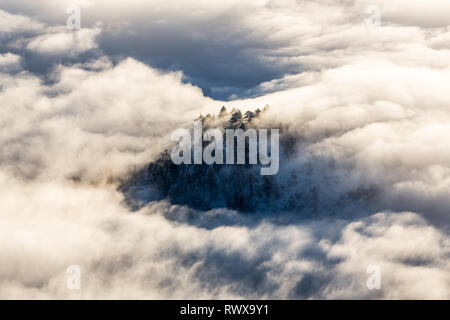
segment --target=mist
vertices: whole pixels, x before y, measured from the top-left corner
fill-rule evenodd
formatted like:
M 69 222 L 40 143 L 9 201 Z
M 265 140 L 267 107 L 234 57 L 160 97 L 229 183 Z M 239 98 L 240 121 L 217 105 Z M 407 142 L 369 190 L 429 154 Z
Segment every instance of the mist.
M 121 3 L 80 1 L 82 29 L 66 30 L 66 5 L 58 1 L 0 1 L 0 243 L 0 298 L 5 299 L 229 299 L 448 299 L 450 295 L 450 212 L 450 108 L 449 84 L 450 32 L 446 18 L 450 9 L 446 1 L 307 1 L 191 2 L 132 1 L 125 6 Z M 289 141 L 289 149 L 282 143 L 279 171 L 273 178 L 280 187 L 280 197 L 261 197 L 251 211 L 217 201 L 219 195 L 200 193 L 206 205 L 197 207 L 189 201 L 202 187 L 198 180 L 180 178 L 171 183 L 185 198 L 163 197 L 147 182 L 138 188 L 122 188 L 140 172 L 146 172 L 173 143 L 170 138 L 173 130 L 190 128 L 195 118 L 218 114 L 221 108 L 250 111 L 270 105 L 254 122 L 258 128 L 280 128 L 280 141 Z M 243 176 L 216 175 L 222 189 L 237 193 L 249 183 Z M 81 268 L 81 290 L 68 290 L 66 269 L 73 264 Z M 368 266 L 379 266 L 382 278 L 380 291 L 367 289 Z M 370 25 L 366 8 L 371 4 L 380 8 L 380 25 Z M 288 199 L 298 199 L 301 203 L 294 206 Z

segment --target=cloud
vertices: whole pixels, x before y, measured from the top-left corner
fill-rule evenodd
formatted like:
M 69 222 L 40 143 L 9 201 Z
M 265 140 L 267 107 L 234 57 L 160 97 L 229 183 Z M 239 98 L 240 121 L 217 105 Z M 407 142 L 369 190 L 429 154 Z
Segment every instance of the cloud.
M 366 26 L 367 1 L 293 1 L 165 2 L 134 1 L 123 3 L 81 1 L 83 29 L 73 32 L 65 29 L 66 7 L 61 1 L 5 1 L 1 2 L 0 59 L 0 218 L 0 298 L 446 298 L 450 297 L 448 219 L 450 173 L 448 89 L 449 77 L 448 29 L 444 17 L 446 2 L 438 0 L 426 4 L 372 1 L 382 7 L 381 27 Z M 269 104 L 272 108 L 261 118 L 261 125 L 281 127 L 296 139 L 296 154 L 281 161 L 280 178 L 289 177 L 292 168 L 312 172 L 312 181 L 320 185 L 323 215 L 307 218 L 291 213 L 269 212 L 246 215 L 224 208 L 204 212 L 170 204 L 169 200 L 153 201 L 137 211 L 131 211 L 116 186 L 137 167 L 143 167 L 170 145 L 170 134 L 174 128 L 187 127 L 198 114 L 215 113 L 223 106 L 253 109 Z M 66 290 L 66 268 L 74 263 L 82 268 L 82 291 L 76 292 Z M 382 291 L 369 291 L 366 286 L 368 265 L 380 266 L 382 274 Z M 381 193 L 368 209 L 360 206 L 357 191 L 372 185 Z M 224 99 L 232 95 L 233 102 L 215 100 L 207 95 Z M 342 200 L 337 207 L 328 199 Z
M 274 216 L 257 223 L 231 212 L 226 215 L 238 224 L 207 229 L 166 219 L 175 215 L 199 216 L 201 225 L 208 226 L 214 220 L 223 220 L 223 213 L 218 210 L 204 214 L 164 203 L 155 203 L 135 214 L 128 214 L 121 204 L 121 195 L 113 190 L 54 183 L 25 183 L 3 176 L 9 186 L 2 185 L 2 218 L 8 218 L 0 225 L 2 244 L 0 255 L 9 264 L 2 264 L 0 270 L 2 285 L 1 298 L 252 298 L 444 298 L 448 296 L 448 266 L 449 243 L 444 234 L 429 225 L 415 213 L 380 213 L 369 218 L 352 221 L 333 219 L 314 221 L 300 221 L 295 217 L 286 217 L 285 223 L 279 224 Z M 65 286 L 67 265 L 80 265 L 82 273 L 82 291 L 69 291 Z M 368 265 L 380 266 L 382 274 L 382 291 L 369 291 L 366 286 Z M 28 268 L 32 260 L 33 268 Z
M 332 67 L 343 66 L 357 56 L 377 56 L 401 62 L 419 57 L 433 63 L 436 59 L 429 59 L 430 53 L 419 52 L 411 57 L 404 52 L 429 50 L 426 41 L 445 32 L 448 5 L 445 0 L 434 0 L 423 4 L 419 1 L 374 1 L 356 0 L 336 3 L 332 1 L 252 1 L 248 2 L 228 1 L 217 3 L 205 2 L 179 1 L 175 4 L 162 1 L 146 1 L 136 0 L 128 3 L 125 9 L 122 4 L 103 1 L 84 1 L 79 3 L 82 14 L 82 28 L 92 29 L 100 22 L 103 30 L 98 36 L 97 45 L 109 56 L 131 56 L 152 66 L 170 71 L 182 70 L 189 81 L 201 87 L 207 95 L 220 99 L 260 95 L 264 93 L 254 88 L 262 83 L 301 73 L 308 70 L 319 70 L 325 66 Z M 67 19 L 67 6 L 64 2 L 48 1 L 38 1 L 31 7 L 28 2 L 4 0 L 3 7 L 13 12 L 24 12 L 36 19 L 54 27 L 64 27 Z M 381 28 L 368 27 L 366 21 L 369 15 L 366 11 L 370 5 L 378 5 L 381 15 Z M 441 65 L 445 65 L 448 53 L 442 51 Z
M 7 54 L 0 54 L 0 72 L 8 73 L 20 70 L 21 67 L 20 64 L 21 57 L 17 55 L 9 53 L 5 53 Z
M 379 0 L 373 1 L 363 1 L 363 3 L 375 4 L 379 6 L 381 10 L 383 19 L 390 23 L 414 26 L 418 26 L 427 28 L 444 27 L 448 26 L 448 20 L 447 18 L 450 13 L 450 6 L 448 2 L 444 0 L 433 0 L 424 2 L 419 0 L 395 0 L 393 1 Z
M 4 102 L 1 134 L 0 139 L 5 151 L 1 156 L 3 165 L 25 176 L 34 177 L 42 175 L 46 180 L 60 176 L 77 177 L 86 173 L 92 179 L 100 173 L 97 168 L 108 171 L 126 172 L 132 166 L 133 152 L 137 153 L 138 164 L 148 160 L 150 156 L 160 153 L 161 144 L 157 139 L 168 138 L 167 131 L 186 122 L 197 115 L 197 108 L 209 103 L 209 99 L 205 99 L 198 88 L 182 84 L 180 73 L 162 74 L 132 59 L 127 59 L 115 66 L 111 66 L 107 59 L 99 59 L 77 67 L 60 67 L 52 73 L 56 82 L 52 85 L 46 85 L 37 77 L 27 72 L 14 77 L 6 75 L 1 76 L 3 90 L 0 94 L 0 101 Z M 185 113 L 180 114 L 181 107 Z M 92 166 L 93 161 L 98 164 Z
M 22 32 L 34 32 L 43 28 L 43 24 L 38 22 L 31 18 L 27 16 L 16 14 L 12 14 L 4 10 L 0 10 L 0 27 L 2 35 L 15 33 Z
M 82 29 L 75 32 L 71 32 L 66 29 L 66 30 L 57 31 L 39 36 L 30 41 L 27 45 L 27 50 L 35 51 L 42 54 L 51 55 L 59 55 L 64 54 L 70 56 L 75 56 L 89 50 L 97 48 L 97 44 L 95 38 L 100 32 L 100 28 L 96 28 L 92 29 Z

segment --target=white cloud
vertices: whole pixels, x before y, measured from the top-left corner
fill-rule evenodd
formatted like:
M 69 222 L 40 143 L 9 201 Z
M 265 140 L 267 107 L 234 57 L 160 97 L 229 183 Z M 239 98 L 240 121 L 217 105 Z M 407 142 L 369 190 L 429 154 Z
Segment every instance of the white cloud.
M 38 22 L 33 19 L 23 15 L 13 14 L 6 11 L 0 9 L 0 35 L 3 35 L 18 32 L 35 32 L 40 30 L 43 28 L 43 24 Z
M 16 55 L 11 53 L 8 53 L 4 54 L 0 54 L 0 72 L 6 72 L 6 73 L 15 71 L 20 70 L 20 61 L 21 59 L 19 55 Z
M 365 23 L 367 1 L 324 1 L 183 2 L 82 2 L 82 29 L 75 32 L 65 30 L 66 9 L 61 1 L 36 1 L 32 7 L 28 1 L 2 1 L 2 8 L 22 15 L 0 11 L 0 37 L 5 40 L 0 47 L 0 148 L 0 298 L 430 298 L 449 299 L 449 266 L 448 211 L 450 195 L 450 150 L 448 140 L 450 124 L 448 85 L 450 79 L 446 1 L 415 2 L 374 0 L 382 9 L 382 26 L 371 30 Z M 132 170 L 134 153 L 138 167 L 147 163 L 167 147 L 172 129 L 187 126 L 199 113 L 217 112 L 221 105 L 251 109 L 269 104 L 272 108 L 262 121 L 284 125 L 300 142 L 299 153 L 288 165 L 301 165 L 304 157 L 335 159 L 333 168 L 314 163 L 318 170 L 336 177 L 342 189 L 374 184 L 381 190 L 376 212 L 354 212 L 351 202 L 343 202 L 336 216 L 307 220 L 291 215 L 246 216 L 224 209 L 202 212 L 155 201 L 137 212 L 131 212 L 117 188 L 117 179 L 125 177 Z M 273 67 L 270 74 L 256 77 L 260 86 L 244 86 L 243 92 L 259 97 L 226 103 L 205 97 L 200 88 L 183 82 L 190 74 L 160 71 L 127 56 L 123 48 L 159 59 L 170 57 L 175 61 L 168 69 L 199 69 L 206 80 L 225 77 L 231 69 L 234 79 L 245 78 L 245 71 L 261 71 L 265 65 Z M 82 266 L 82 292 L 67 292 L 64 272 L 71 263 Z M 382 270 L 382 291 L 367 291 L 366 268 L 374 263 Z M 32 71 L 45 58 L 51 61 L 45 77 Z M 103 35 L 124 57 L 108 57 Z M 323 192 L 337 192 L 335 184 L 323 185 Z M 254 61 L 259 62 L 251 69 L 242 69 Z M 212 68 L 202 72 L 206 62 Z M 38 60 L 29 61 L 35 52 Z
M 291 216 L 289 224 L 278 225 L 275 218 L 256 223 L 231 213 L 229 219 L 236 221 L 236 225 L 205 229 L 168 220 L 160 214 L 164 211 L 167 217 L 183 214 L 192 215 L 188 210 L 163 203 L 155 204 L 130 215 L 121 204 L 121 195 L 110 189 L 54 183 L 24 183 L 3 175 L 1 179 L 9 184 L 1 186 L 2 202 L 1 209 L 0 239 L 4 245 L 0 248 L 0 257 L 9 263 L 0 265 L 1 298 L 257 298 L 448 298 L 449 266 L 447 256 L 450 248 L 448 240 L 443 233 L 430 226 L 415 213 L 382 213 L 350 223 L 344 220 L 334 219 L 304 222 Z M 65 269 L 73 263 L 81 267 L 82 289 L 78 292 L 67 290 Z M 381 291 L 371 291 L 366 288 L 367 265 L 379 265 L 382 273 Z M 203 213 L 196 213 L 206 226 L 215 219 L 222 219 L 220 209 L 202 217 Z
M 138 164 L 148 161 L 151 156 L 159 153 L 165 140 L 160 141 L 156 139 L 169 138 L 168 130 L 185 123 L 199 114 L 199 109 L 209 102 L 198 88 L 182 84 L 180 73 L 162 74 L 132 59 L 126 59 L 115 67 L 107 66 L 99 72 L 74 67 L 70 68 L 61 67 L 53 74 L 58 80 L 54 86 L 43 85 L 39 79 L 27 73 L 14 77 L 5 75 L 0 81 L 3 87 L 0 97 L 4 114 L 0 136 L 0 141 L 5 148 L 1 157 L 5 166 L 28 177 L 42 175 L 46 180 L 61 176 L 67 178 L 86 174 L 91 180 L 103 179 L 106 172 L 116 172 L 115 175 L 122 174 L 131 168 L 133 152 L 137 152 Z M 87 63 L 88 68 L 95 64 L 99 61 Z

